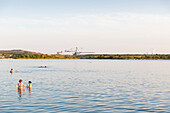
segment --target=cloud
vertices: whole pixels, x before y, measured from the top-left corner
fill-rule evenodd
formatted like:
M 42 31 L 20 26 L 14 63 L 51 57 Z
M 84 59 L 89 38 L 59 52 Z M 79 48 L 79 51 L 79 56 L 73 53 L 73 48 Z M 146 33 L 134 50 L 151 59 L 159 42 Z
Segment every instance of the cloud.
M 160 41 L 163 37 L 164 39 L 170 36 L 169 29 L 170 19 L 170 15 L 147 14 L 125 13 L 109 13 L 107 14 L 89 14 L 83 15 L 79 14 L 75 15 L 68 15 L 48 17 L 30 18 L 0 18 L 0 32 L 1 32 L 0 36 L 9 37 L 13 36 L 26 37 L 42 37 L 58 37 L 68 37 L 72 38 L 75 37 L 84 39 L 89 38 L 96 40 L 98 36 L 98 38 L 108 39 L 113 40 L 113 38 L 117 40 L 124 39 L 135 40 L 133 39 L 137 38 L 141 40 L 136 40 L 137 42 L 143 40 L 143 42 L 147 39 L 151 40 L 155 38 L 160 39 Z M 114 41 L 109 41 L 112 42 Z
M 162 48 L 169 47 L 170 27 L 169 28 L 170 22 L 170 15 L 147 14 L 125 13 L 110 13 L 106 14 L 89 14 L 83 15 L 79 14 L 75 15 L 51 16 L 52 17 L 26 18 L 9 17 L 4 18 L 0 18 L 0 31 L 1 43 L 6 47 L 10 45 L 10 47 L 20 47 L 22 44 L 22 48 L 29 48 L 31 43 L 33 49 L 36 48 L 38 43 L 38 47 L 42 48 L 45 44 L 47 48 L 61 47 L 65 48 L 80 45 L 85 47 L 89 47 L 89 51 L 92 48 L 99 48 L 99 49 L 103 48 L 109 50 L 113 48 L 118 51 L 121 50 L 123 51 L 124 49 L 133 51 L 134 47 L 138 49 L 145 47 L 143 50 L 152 47 Z M 33 41 L 36 45 L 32 44 Z M 27 47 L 25 42 L 27 42 Z M 10 42 L 7 41 L 10 40 Z M 8 43 L 8 45 L 5 44 Z
M 162 24 L 169 23 L 170 21 L 170 15 L 163 15 L 145 14 L 126 13 L 111 13 L 107 14 L 97 14 L 75 15 L 68 15 L 60 17 L 55 16 L 53 17 L 32 18 L 1 18 L 0 20 L 0 24 L 13 25 L 33 25 L 31 26 L 41 25 L 56 26 L 57 28 L 57 25 L 65 26 L 74 25 L 78 26 L 81 25 L 81 26 L 84 25 L 84 26 L 89 25 L 105 27 L 112 27 L 122 24 L 145 24 L 162 23 Z

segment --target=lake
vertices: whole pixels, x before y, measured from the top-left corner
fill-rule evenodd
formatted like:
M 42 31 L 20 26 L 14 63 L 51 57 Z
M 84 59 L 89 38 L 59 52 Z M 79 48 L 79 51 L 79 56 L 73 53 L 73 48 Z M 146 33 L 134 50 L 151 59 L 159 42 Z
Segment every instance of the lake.
M 170 61 L 166 60 L 27 60 L 1 59 L 0 64 L 0 112 L 18 112 L 16 113 L 23 112 L 46 112 L 63 113 L 78 112 L 85 113 L 83 112 L 100 113 L 106 112 L 110 113 L 121 112 L 133 113 L 138 112 L 142 113 L 153 112 L 170 112 Z M 22 79 L 25 86 L 31 79 L 33 88 L 29 91 L 26 87 L 24 92 L 18 92 L 15 86 L 18 82 L 19 79 Z M 9 72 L 12 67 L 14 69 L 14 73 L 10 74 Z M 47 68 L 40 68 L 40 66 L 47 66 Z M 15 72 L 16 70 L 19 72 Z

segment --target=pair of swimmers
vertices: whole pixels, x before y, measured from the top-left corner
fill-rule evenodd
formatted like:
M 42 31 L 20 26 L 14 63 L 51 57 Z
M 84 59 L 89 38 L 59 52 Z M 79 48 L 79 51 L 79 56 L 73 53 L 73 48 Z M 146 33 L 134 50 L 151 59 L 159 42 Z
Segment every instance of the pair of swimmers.
M 10 72 L 12 75 L 14 73 L 13 69 L 11 69 Z M 17 73 L 19 71 L 16 70 L 15 72 Z
M 21 82 L 24 81 L 20 79 L 18 84 L 15 86 L 19 88 L 17 89 L 22 89 L 26 86 Z M 32 84 L 31 83 L 33 82 L 29 81 L 28 80 L 27 88 L 31 88 L 30 89 L 32 88 Z
M 47 68 L 47 66 L 41 66 L 38 68 Z

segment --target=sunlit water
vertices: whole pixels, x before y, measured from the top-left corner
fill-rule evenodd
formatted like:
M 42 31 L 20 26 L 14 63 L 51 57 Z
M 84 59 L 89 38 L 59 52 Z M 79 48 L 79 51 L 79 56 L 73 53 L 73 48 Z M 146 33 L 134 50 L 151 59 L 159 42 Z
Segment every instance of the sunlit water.
M 170 112 L 170 61 L 162 60 L 148 61 L 150 60 L 143 60 L 139 61 L 135 60 L 0 60 L 0 112 L 23 112 L 55 112 L 90 112 L 95 113 L 106 112 L 110 113 L 121 112 Z M 33 88 L 30 92 L 27 88 L 20 95 L 15 86 L 18 82 L 19 79 L 23 79 L 25 86 L 30 79 L 33 83 L 32 84 Z M 12 67 L 18 73 L 10 74 L 9 72 Z M 45 66 L 46 64 L 47 68 L 38 68 L 41 66 Z

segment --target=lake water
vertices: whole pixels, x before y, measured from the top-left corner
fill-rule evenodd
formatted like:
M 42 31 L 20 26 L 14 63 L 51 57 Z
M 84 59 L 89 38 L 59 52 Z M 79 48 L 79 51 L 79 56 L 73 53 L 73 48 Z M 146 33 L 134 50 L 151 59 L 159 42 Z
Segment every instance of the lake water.
M 0 60 L 0 112 L 42 112 L 52 112 L 56 113 L 63 112 L 82 112 L 80 113 L 87 112 L 98 113 L 109 112 L 107 113 L 125 112 L 130 113 L 137 112 L 159 112 L 163 113 L 170 112 L 170 61 L 166 60 L 154 60 L 156 61 L 148 60 Z M 24 92 L 19 93 L 15 86 L 18 82 L 19 79 L 23 79 L 23 83 L 26 84 L 31 79 L 33 88 L 30 92 L 26 87 Z M 9 72 L 11 68 L 19 72 L 11 74 Z M 41 66 L 47 66 L 47 68 L 38 68 Z

